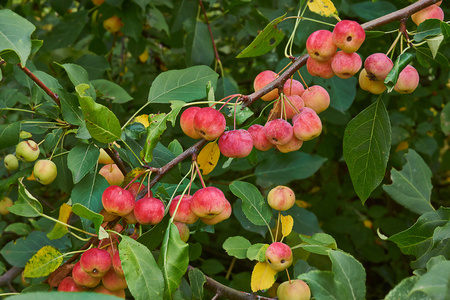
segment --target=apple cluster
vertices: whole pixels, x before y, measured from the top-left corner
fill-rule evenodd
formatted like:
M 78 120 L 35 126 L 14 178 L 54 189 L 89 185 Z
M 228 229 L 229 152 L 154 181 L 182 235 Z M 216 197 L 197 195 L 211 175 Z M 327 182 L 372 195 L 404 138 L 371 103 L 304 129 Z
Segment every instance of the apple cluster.
M 107 250 L 99 248 L 92 248 L 86 251 L 82 254 L 80 259 L 73 267 L 71 276 L 64 278 L 60 283 L 58 287 L 58 291 L 71 292 L 79 292 L 88 291 L 92 288 L 93 292 L 105 294 L 114 295 L 121 298 L 125 298 L 125 289 L 128 287 L 122 267 L 122 265 L 119 254 L 119 250 L 109 246 Z
M 38 159 L 40 152 L 39 145 L 32 140 L 27 140 L 19 142 L 16 146 L 15 154 L 9 154 L 5 156 L 4 161 L 5 168 L 9 171 L 13 171 L 18 169 L 20 160 L 26 163 L 30 163 L 35 162 L 31 178 L 39 182 L 44 185 L 47 185 L 51 183 L 56 179 L 57 173 L 57 168 L 55 163 L 48 159 L 43 159 L 36 161 Z

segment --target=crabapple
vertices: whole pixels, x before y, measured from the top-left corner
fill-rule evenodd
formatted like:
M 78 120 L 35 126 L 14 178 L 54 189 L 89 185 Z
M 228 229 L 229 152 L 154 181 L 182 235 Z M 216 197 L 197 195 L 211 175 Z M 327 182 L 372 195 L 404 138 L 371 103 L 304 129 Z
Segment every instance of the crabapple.
M 74 266 L 72 270 L 72 277 L 75 282 L 79 285 L 86 287 L 92 288 L 96 286 L 100 283 L 101 279 L 101 277 L 94 277 L 90 276 L 86 271 L 85 272 L 81 266 L 80 262 L 77 262 Z
M 393 67 L 393 63 L 391 59 L 387 55 L 383 53 L 374 53 L 367 57 L 364 62 L 364 67 L 368 75 L 374 77 L 378 80 L 383 82 Z
M 180 237 L 183 242 L 187 242 L 189 238 L 190 234 L 190 231 L 188 226 L 187 225 L 187 224 L 179 222 L 174 222 L 174 223 L 176 226 L 180 235 Z
M 220 137 L 218 142 L 218 146 L 222 154 L 227 157 L 234 158 L 241 158 L 245 157 L 249 155 L 253 148 L 253 139 L 250 133 L 242 128 L 237 130 L 233 130 L 224 132 Z
M 342 51 L 338 51 L 334 56 L 331 63 L 331 67 L 336 76 L 343 79 L 347 79 L 351 77 L 357 73 L 360 69 L 362 65 L 362 61 L 360 56 L 356 53 L 349 53 Z
M 311 58 L 321 61 L 326 61 L 330 59 L 336 53 L 337 47 L 333 42 L 332 36 L 332 32 L 325 30 L 317 30 L 311 34 L 308 38 L 306 42 L 306 49 Z
M 287 96 L 287 95 L 284 97 L 288 99 L 283 99 L 284 107 L 283 115 L 288 119 L 292 119 L 293 116 L 297 113 L 299 109 L 305 106 L 303 99 L 299 96 L 297 95 L 293 95 Z
M 121 298 L 125 299 L 126 295 L 125 291 L 124 289 L 115 291 L 111 291 L 106 288 L 105 286 L 101 285 L 100 285 L 93 290 L 94 293 L 99 293 L 103 294 L 112 295 Z
M 112 266 L 117 275 L 121 276 L 119 277 L 123 277 L 125 276 L 124 273 L 122 266 L 121 259 L 120 260 L 119 250 L 116 250 L 112 257 Z
M 266 151 L 272 148 L 273 144 L 268 140 L 264 132 L 264 126 L 257 124 L 253 124 L 248 128 L 248 132 L 252 135 L 253 142 L 253 146 L 257 149 L 261 151 Z
M 255 91 L 257 91 L 261 89 L 270 83 L 278 77 L 278 74 L 270 70 L 267 70 L 260 73 L 255 77 L 254 82 L 254 87 Z M 266 101 L 270 101 L 274 100 L 279 97 L 278 92 L 279 91 L 275 88 L 266 94 L 261 97 L 261 100 Z
M 100 169 L 99 174 L 101 175 L 107 180 L 108 184 L 113 185 L 120 185 L 122 184 L 124 180 L 124 176 L 117 165 L 115 164 L 107 164 L 109 165 L 105 165 Z
M 77 284 L 70 275 L 69 277 L 65 277 L 59 284 L 58 287 L 58 291 L 61 292 L 81 292 L 86 291 L 89 289 L 85 287 Z
M 9 154 L 5 156 L 4 161 L 5 168 L 9 171 L 13 171 L 17 169 L 19 164 L 16 156 L 12 154 Z
M 226 207 L 228 201 L 221 190 L 215 187 L 210 186 L 201 189 L 195 192 L 191 199 L 191 209 L 198 217 L 203 218 L 213 218 L 221 213 Z
M 267 262 L 275 271 L 279 272 L 284 270 L 288 268 L 292 264 L 293 260 L 293 256 L 291 248 L 287 245 L 283 243 L 279 242 L 275 242 L 270 244 L 265 253 L 265 257 Z
M 303 145 L 303 141 L 299 139 L 296 138 L 294 134 L 291 139 L 287 144 L 283 145 L 275 145 L 278 150 L 283 153 L 286 153 L 295 151 L 299 150 L 302 146 Z
M 101 148 L 100 151 L 99 157 L 98 159 L 98 163 L 103 164 L 114 164 L 114 163 L 113 159 L 109 156 L 105 150 Z
M 302 98 L 305 104 L 305 107 L 308 107 L 312 109 L 318 114 L 328 108 L 330 104 L 330 98 L 329 94 L 326 89 L 321 86 L 317 85 L 313 85 L 315 86 L 311 86 L 307 89 L 305 91 Z
M 368 75 L 366 70 L 367 69 L 363 68 L 360 73 L 359 76 L 359 84 L 361 88 L 362 89 L 369 92 L 373 94 L 380 94 L 384 92 L 387 88 L 384 84 L 384 82 L 376 79 L 374 76 Z
M 34 176 L 37 181 L 44 185 L 47 185 L 51 183 L 56 179 L 57 173 L 57 168 L 55 163 L 50 160 L 44 159 L 46 160 L 40 160 L 36 162 L 34 166 L 33 171 Z
M 38 157 L 40 153 L 39 147 L 35 141 L 31 140 L 25 140 L 27 141 L 22 141 L 16 146 L 15 153 L 16 157 L 21 160 L 25 162 L 31 162 L 35 161 Z
M 143 190 L 148 188 L 146 186 L 144 183 L 140 182 L 133 182 L 128 188 L 128 189 L 132 194 L 134 199 L 135 197 L 136 199 L 137 195 Z M 150 190 L 149 189 L 145 197 L 152 197 L 153 195 L 152 191 Z
M 188 224 L 192 224 L 196 222 L 198 220 L 198 216 L 192 211 L 191 206 L 191 202 L 192 196 L 188 195 L 183 195 L 182 199 L 180 194 L 172 200 L 169 209 L 170 216 L 174 216 L 173 215 L 177 206 L 178 205 L 178 208 L 175 215 L 174 220 L 174 221 Z M 177 205 L 180 200 L 181 197 L 181 204 Z
M 438 5 L 434 4 L 433 4 L 411 15 L 412 20 L 417 26 L 424 21 L 428 19 L 438 19 L 442 21 L 443 21 L 444 17 L 444 13 L 442 9 Z
M 311 297 L 311 292 L 309 286 L 303 281 L 299 279 L 295 279 L 297 280 L 286 281 L 279 285 L 277 289 L 277 296 L 278 300 L 309 300 Z
M 316 137 L 321 134 L 322 128 L 322 124 L 320 118 L 314 110 L 305 106 L 304 108 L 300 109 L 300 113 L 293 117 L 293 121 L 294 123 L 293 128 L 294 134 L 297 138 L 301 140 L 306 141 L 310 140 Z
M 347 20 L 342 20 L 337 23 L 333 30 L 332 37 L 334 44 L 338 47 L 343 51 L 348 53 L 352 53 L 357 51 L 365 40 L 365 32 L 361 25 L 355 21 Z
M 193 106 L 194 107 L 190 107 L 183 111 L 180 118 L 180 125 L 183 132 L 188 136 L 194 139 L 199 139 L 203 137 L 195 131 L 194 126 L 194 118 L 195 114 L 202 108 Z
M 298 81 L 294 79 L 288 79 L 285 83 L 283 87 L 283 92 L 284 94 L 289 96 L 292 95 L 296 95 L 301 96 L 304 90 L 304 88 L 302 84 Z
M 122 217 L 126 223 L 131 224 L 136 224 L 137 222 L 137 220 L 134 214 L 134 210 L 131 211 L 131 212 L 126 215 Z
M 220 136 L 224 132 L 226 125 L 226 121 L 224 116 L 217 110 L 211 107 L 204 107 L 199 110 L 194 116 L 193 125 L 195 132 L 203 138 L 210 141 L 214 140 Z
M 200 218 L 202 222 L 208 225 L 214 225 L 227 219 L 231 216 L 232 210 L 231 204 L 227 201 L 226 200 L 224 210 L 218 215 L 212 218 Z
M 111 33 L 115 33 L 119 31 L 122 26 L 124 25 L 120 18 L 115 15 L 111 17 L 105 20 L 104 19 L 103 26 L 107 31 Z
M 151 197 L 144 197 L 136 202 L 134 209 L 134 214 L 136 219 L 140 224 L 145 225 L 155 225 L 159 223 L 163 219 L 164 215 L 164 209 L 165 211 L 164 205 L 161 200 Z
M 276 210 L 283 211 L 285 211 L 291 208 L 295 203 L 295 195 L 293 191 L 289 187 L 285 186 L 278 186 L 272 189 L 271 189 L 269 193 L 268 192 L 267 200 L 270 207 Z
M 117 217 L 117 215 L 112 214 L 108 212 L 104 209 L 102 209 L 99 214 L 103 216 L 103 222 L 109 222 L 115 220 Z
M 117 275 L 113 268 L 111 268 L 102 278 L 102 283 L 105 288 L 111 291 L 115 291 L 122 290 L 128 287 L 125 277 L 120 277 L 122 276 Z
M 10 211 L 6 208 L 13 206 L 14 204 L 12 200 L 8 197 L 4 196 L 0 201 L 0 214 L 2 215 L 6 215 L 10 213 Z
M 105 210 L 111 214 L 122 216 L 126 215 L 132 211 L 135 205 L 135 201 L 130 191 L 122 189 L 121 187 L 112 185 L 106 188 L 102 195 L 102 203 Z
M 264 132 L 268 140 L 273 144 L 278 145 L 282 145 L 286 144 L 291 140 L 293 133 L 293 128 L 291 124 L 286 121 L 282 119 L 276 119 L 267 123 L 264 127 Z
M 80 264 L 84 271 L 88 273 L 91 277 L 102 277 L 110 268 L 112 264 L 111 256 L 106 250 L 97 248 L 91 248 L 82 254 L 80 260 Z
M 335 74 L 332 68 L 331 67 L 331 63 L 333 59 L 333 58 L 328 59 L 330 60 L 323 61 L 319 61 L 314 59 L 308 56 L 306 66 L 309 73 L 313 76 L 315 76 L 323 78 L 328 79 L 332 78 Z
M 409 65 L 408 65 L 400 72 L 396 85 L 394 86 L 394 90 L 402 94 L 406 94 L 411 93 L 417 88 L 419 81 L 419 75 L 417 71 L 413 66 Z

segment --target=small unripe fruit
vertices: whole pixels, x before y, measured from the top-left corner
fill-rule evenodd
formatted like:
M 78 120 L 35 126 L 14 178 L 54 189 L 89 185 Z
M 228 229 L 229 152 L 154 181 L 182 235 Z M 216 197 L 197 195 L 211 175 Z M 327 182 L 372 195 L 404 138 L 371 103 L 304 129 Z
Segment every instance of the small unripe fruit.
M 4 161 L 5 168 L 9 171 L 13 171 L 17 169 L 19 164 L 16 156 L 12 154 L 9 154 L 5 156 Z
M 400 72 L 396 85 L 394 86 L 394 90 L 402 94 L 412 93 L 417 87 L 419 82 L 419 75 L 417 71 L 413 66 L 409 65 L 408 65 Z
M 338 51 L 333 58 L 331 64 L 332 69 L 336 76 L 343 79 L 347 79 L 351 77 L 357 73 L 361 69 L 362 61 L 360 57 L 357 53 L 347 53 L 343 51 Z
M 365 39 L 365 32 L 361 25 L 355 21 L 347 20 L 343 20 L 338 22 L 334 28 L 332 36 L 333 41 L 335 45 L 345 52 L 350 53 L 356 52 L 361 46 Z
M 308 38 L 306 42 L 306 49 L 311 58 L 321 61 L 326 61 L 330 59 L 335 53 L 337 49 L 336 45 L 333 43 L 332 34 L 329 30 L 319 30 L 312 33 Z
M 179 232 L 181 240 L 184 242 L 187 242 L 189 238 L 190 234 L 190 231 L 188 226 L 184 223 L 178 222 L 174 222 Z
M 285 186 L 277 186 L 270 191 L 267 197 L 267 200 L 270 207 L 276 210 L 283 211 L 285 211 L 291 208 L 295 203 L 295 195 L 293 191 L 289 187 Z
M 40 152 L 39 147 L 34 141 L 30 140 L 25 140 L 27 141 L 22 141 L 16 146 L 15 153 L 16 157 L 21 160 L 25 162 L 32 162 L 36 160 L 39 156 Z
M 221 135 L 218 142 L 218 146 L 222 154 L 227 157 L 234 158 L 241 158 L 245 157 L 249 155 L 253 148 L 253 139 L 250 133 L 242 128 L 237 130 L 233 130 L 225 132 Z
M 114 15 L 114 16 L 111 17 L 107 19 L 103 22 L 103 26 L 107 31 L 111 33 L 115 33 L 119 31 L 121 27 L 123 27 L 124 24 L 122 23 L 121 19 Z
M 308 57 L 306 65 L 308 72 L 313 76 L 315 76 L 323 78 L 328 79 L 332 78 L 335 74 L 332 68 L 331 67 L 331 63 L 333 58 L 328 59 L 330 60 L 323 61 L 319 61 L 314 59 L 310 57 Z
M 194 117 L 197 112 L 202 108 L 198 107 L 189 107 L 181 114 L 180 121 L 180 126 L 183 132 L 188 136 L 194 139 L 199 139 L 203 137 L 195 131 L 194 124 Z
M 293 133 L 293 126 L 286 121 L 282 119 L 276 119 L 269 122 L 264 126 L 264 130 L 266 137 L 272 144 L 277 145 L 282 145 L 286 144 L 291 140 Z
M 292 252 L 289 246 L 283 243 L 279 242 L 274 243 L 270 244 L 266 251 L 265 256 L 267 262 L 274 270 L 278 272 L 282 271 L 286 269 L 291 265 L 293 261 L 293 257 Z
M 178 203 L 180 201 L 181 195 L 177 195 L 172 201 L 169 208 L 170 217 L 171 215 L 172 217 L 175 212 L 176 207 L 178 206 L 174 219 L 174 221 L 188 224 L 192 224 L 196 222 L 198 220 L 198 216 L 191 210 L 191 202 L 192 196 L 188 195 L 183 195 L 183 197 L 180 204 L 178 205 Z
M 214 225 L 227 219 L 231 216 L 232 210 L 231 204 L 227 201 L 226 200 L 224 210 L 218 215 L 212 218 L 200 218 L 202 222 L 208 225 Z
M 283 87 L 283 93 L 288 96 L 293 95 L 301 96 L 304 90 L 304 88 L 302 84 L 298 81 L 294 79 L 288 79 L 285 83 Z
M 291 280 L 291 282 L 287 281 L 279 285 L 277 289 L 277 294 L 278 300 L 309 300 L 311 297 L 311 292 L 309 286 L 303 281 L 299 279 Z
M 101 279 L 100 277 L 94 277 L 90 276 L 87 272 L 83 270 L 80 264 L 80 262 L 77 262 L 74 266 L 72 270 L 72 277 L 75 282 L 79 285 L 86 287 L 92 288 L 96 286 L 100 283 Z
M 319 136 L 322 130 L 322 124 L 320 118 L 315 111 L 311 108 L 305 107 L 300 110 L 300 113 L 294 116 L 293 121 L 294 123 L 293 128 L 294 134 L 299 140 L 307 141 Z
M 112 158 L 107 154 L 105 150 L 101 148 L 100 151 L 99 157 L 98 159 L 98 163 L 103 164 L 114 164 L 114 162 Z
M 155 225 L 159 223 L 163 219 L 164 215 L 164 209 L 165 211 L 164 205 L 161 200 L 151 197 L 146 197 L 137 201 L 134 210 L 134 214 L 136 219 L 140 224 L 145 225 Z
M 106 274 L 106 273 L 110 268 L 112 264 L 111 256 L 106 250 L 97 248 L 91 248 L 82 254 L 80 260 L 80 264 L 84 271 L 88 273 L 91 277 L 101 277 Z
M 262 89 L 262 88 L 270 83 L 278 77 L 278 74 L 270 70 L 266 70 L 258 74 L 255 78 L 254 83 L 254 87 L 255 91 Z M 266 101 L 271 101 L 276 99 L 279 95 L 278 96 L 278 91 L 277 89 L 273 89 L 266 94 L 261 97 L 261 100 Z
M 302 98 L 304 102 L 305 106 L 312 109 L 318 114 L 325 110 L 329 107 L 330 103 L 330 98 L 329 94 L 326 89 L 321 86 L 317 85 L 313 85 L 315 86 L 311 86 L 307 89 L 305 91 Z
M 376 79 L 375 76 L 368 75 L 365 69 L 362 69 L 359 76 L 359 84 L 361 88 L 362 89 L 369 92 L 373 94 L 380 94 L 384 92 L 387 88 L 382 81 Z
M 10 213 L 10 211 L 6 208 L 13 206 L 14 204 L 12 200 L 8 197 L 4 196 L 0 201 L 0 214 L 2 215 L 6 215 Z
M 49 160 L 40 160 L 35 163 L 33 170 L 33 173 L 36 180 L 42 184 L 47 185 L 51 183 L 56 179 L 57 173 L 57 168 L 55 163 Z
M 296 95 L 286 96 L 284 97 L 288 99 L 283 99 L 284 105 L 284 110 L 281 114 L 287 119 L 292 119 L 293 116 L 298 113 L 299 109 L 305 106 L 303 99 L 300 96 Z
M 82 286 L 77 284 L 73 279 L 73 278 L 69 276 L 70 277 L 66 277 L 59 283 L 58 287 L 58 291 L 61 292 L 83 292 L 88 290 L 88 288 Z
M 218 215 L 224 210 L 226 206 L 228 201 L 221 190 L 215 187 L 210 186 L 201 189 L 195 192 L 191 199 L 191 209 L 198 217 L 203 218 L 213 218 Z
M 364 63 L 364 67 L 366 71 L 369 76 L 373 76 L 378 80 L 383 82 L 393 67 L 393 63 L 391 59 L 387 55 L 383 53 L 374 53 L 366 58 Z
M 110 185 L 120 185 L 122 184 L 124 180 L 124 176 L 117 165 L 115 164 L 111 164 L 103 166 L 98 173 L 103 176 L 107 181 Z
M 248 132 L 252 135 L 253 142 L 253 146 L 257 149 L 261 151 L 266 151 L 272 148 L 273 144 L 268 140 L 264 132 L 264 126 L 258 124 L 254 124 L 248 128 Z
M 224 131 L 226 126 L 226 121 L 224 116 L 220 112 L 215 109 L 211 107 L 203 107 L 195 114 L 193 124 L 195 130 L 198 135 L 205 139 L 210 141 L 214 140 L 220 136 Z
M 135 201 L 130 191 L 125 190 L 118 186 L 111 186 L 106 188 L 102 195 L 102 203 L 105 210 L 111 214 L 122 216 L 126 215 L 132 211 L 135 205 Z
M 442 21 L 443 21 L 444 17 L 444 13 L 442 9 L 438 5 L 434 4 L 433 4 L 415 13 L 411 16 L 412 21 L 417 25 L 428 19 L 438 19 Z

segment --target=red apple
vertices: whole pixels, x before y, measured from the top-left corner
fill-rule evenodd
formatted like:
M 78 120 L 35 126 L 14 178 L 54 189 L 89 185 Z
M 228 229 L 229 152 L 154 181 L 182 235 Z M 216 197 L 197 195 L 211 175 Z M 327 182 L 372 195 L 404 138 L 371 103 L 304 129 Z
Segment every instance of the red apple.
M 215 187 L 210 186 L 201 189 L 195 192 L 191 199 L 191 209 L 198 217 L 203 218 L 213 218 L 221 213 L 226 207 L 228 201 L 221 190 Z
M 272 71 L 268 70 L 267 70 L 258 74 L 255 78 L 254 83 L 254 87 L 255 91 L 257 91 L 261 89 L 270 83 L 278 77 L 278 74 Z M 279 95 L 278 94 L 278 90 L 274 89 L 270 91 L 267 91 L 267 93 L 261 97 L 261 100 L 266 101 L 271 101 L 276 99 Z
M 248 128 L 248 132 L 251 134 L 253 141 L 253 146 L 257 149 L 261 151 L 266 151 L 272 148 L 274 146 L 273 145 L 267 138 L 264 131 L 264 126 L 258 124 L 254 124 Z
M 332 36 L 333 41 L 335 45 L 345 52 L 350 53 L 356 52 L 361 46 L 365 39 L 365 32 L 361 25 L 355 21 L 347 20 L 343 20 L 338 22 L 334 28 Z
M 300 113 L 293 117 L 293 123 L 294 121 L 293 130 L 294 134 L 297 138 L 301 140 L 306 141 L 310 140 L 316 137 L 321 134 L 322 128 L 322 124 L 320 118 L 314 110 L 307 107 L 305 107 L 300 110 Z
M 343 51 L 338 51 L 333 58 L 331 64 L 332 69 L 336 76 L 343 79 L 347 79 L 351 77 L 357 73 L 361 69 L 362 61 L 360 57 L 357 53 L 347 53 Z
M 393 63 L 391 59 L 387 55 L 383 53 L 374 53 L 367 57 L 364 63 L 364 67 L 366 71 L 369 76 L 373 76 L 378 80 L 383 82 L 393 67 Z
M 428 19 L 438 19 L 442 21 L 444 20 L 444 13 L 442 9 L 438 5 L 434 4 L 433 4 L 415 13 L 411 16 L 411 18 L 416 25 L 418 25 L 424 21 Z
M 86 287 L 92 288 L 96 286 L 100 283 L 101 279 L 100 277 L 94 277 L 90 276 L 87 272 L 83 270 L 80 264 L 80 262 L 77 262 L 74 266 L 72 270 L 72 277 L 75 282 L 79 285 Z
M 121 187 L 113 185 L 105 189 L 102 195 L 102 203 L 105 210 L 111 214 L 122 216 L 126 215 L 132 211 L 135 205 L 135 201 L 130 191 L 122 189 Z
M 218 146 L 222 154 L 227 157 L 234 158 L 241 158 L 245 157 L 249 155 L 253 148 L 253 139 L 250 133 L 242 128 L 237 130 L 233 130 L 225 132 L 221 135 L 218 142 Z
M 293 133 L 293 126 L 286 121 L 282 119 L 276 119 L 267 123 L 264 127 L 264 132 L 267 138 L 272 144 L 277 145 L 282 145 L 286 144 L 291 140 Z
M 197 112 L 202 108 L 198 107 L 189 107 L 181 114 L 180 121 L 180 125 L 183 132 L 188 136 L 194 139 L 199 139 L 203 137 L 195 131 L 194 124 L 194 117 Z
M 102 283 L 105 288 L 111 291 L 114 291 L 123 290 L 128 287 L 127 283 L 124 277 L 118 276 L 112 267 L 102 278 Z
M 107 289 L 107 288 L 102 285 L 99 286 L 93 290 L 93 292 L 98 293 L 109 295 L 112 295 L 121 298 L 125 299 L 126 295 L 125 291 L 124 289 L 115 291 L 111 291 Z
M 336 45 L 333 42 L 332 36 L 332 32 L 325 30 L 319 30 L 312 33 L 308 38 L 306 42 L 306 49 L 311 58 L 321 61 L 326 61 L 330 59 L 335 53 L 337 49 Z
M 80 285 L 76 284 L 72 277 L 68 276 L 70 277 L 66 277 L 59 283 L 58 287 L 58 291 L 61 292 L 79 292 L 88 291 L 89 289 Z
M 151 197 L 144 197 L 136 202 L 134 210 L 134 214 L 136 219 L 140 224 L 145 225 L 155 225 L 159 223 L 163 219 L 165 210 L 164 205 L 161 200 Z
M 179 205 L 178 204 L 179 200 L 180 202 L 181 195 L 177 195 L 172 201 L 169 208 L 170 217 L 171 215 L 172 217 L 175 212 L 176 207 L 178 206 L 178 209 L 175 215 L 174 220 L 174 221 L 188 224 L 192 224 L 196 222 L 198 220 L 198 216 L 191 210 L 191 202 L 192 196 L 188 195 L 183 195 L 183 199 L 182 197 L 181 202 Z
M 332 68 L 331 67 L 331 63 L 333 58 L 328 59 L 330 60 L 323 61 L 319 61 L 314 59 L 310 57 L 308 57 L 306 65 L 308 72 L 313 76 L 315 76 L 323 78 L 328 79 L 332 78 L 335 74 Z
M 226 204 L 224 210 L 218 215 L 212 218 L 200 218 L 202 222 L 208 225 L 214 225 L 227 219 L 231 216 L 232 210 L 231 204 L 227 201 L 224 203 Z
M 111 268 L 112 262 L 110 255 L 106 250 L 97 248 L 91 248 L 82 254 L 80 260 L 80 264 L 84 271 L 88 273 L 91 277 L 101 277 Z
M 224 131 L 226 126 L 226 121 L 224 116 L 220 112 L 213 108 L 209 107 L 202 108 L 195 114 L 193 124 L 195 130 L 198 135 L 205 139 L 210 141 L 214 140 L 220 136 Z
M 282 271 L 286 269 L 291 265 L 293 261 L 293 257 L 291 249 L 288 245 L 280 242 L 276 242 L 271 244 L 270 244 L 265 253 L 265 258 L 268 263 L 274 270 L 278 272 Z
M 394 86 L 394 90 L 402 94 L 412 93 L 417 87 L 419 82 L 419 75 L 417 71 L 413 66 L 409 65 L 408 65 L 400 72 L 396 85 Z

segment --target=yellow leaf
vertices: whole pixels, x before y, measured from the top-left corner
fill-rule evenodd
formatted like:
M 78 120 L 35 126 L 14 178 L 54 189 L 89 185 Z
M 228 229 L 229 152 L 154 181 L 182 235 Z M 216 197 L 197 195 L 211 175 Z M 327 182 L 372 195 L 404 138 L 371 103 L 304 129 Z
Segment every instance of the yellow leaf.
M 68 231 L 67 227 L 59 223 L 56 223 L 51 232 L 48 233 L 47 236 L 50 240 L 58 239 L 65 235 Z M 72 210 L 71 206 L 65 203 L 60 207 L 58 220 L 66 224 L 72 212 Z
M 149 116 L 147 114 L 143 114 L 143 115 L 136 116 L 134 120 L 136 122 L 138 122 L 144 125 L 144 126 L 146 129 L 149 125 Z
M 63 261 L 63 257 L 61 252 L 57 249 L 51 246 L 44 246 L 28 261 L 25 267 L 24 272 L 24 277 L 35 278 L 47 276 L 59 267 Z
M 251 280 L 251 288 L 253 292 L 255 292 L 259 290 L 265 290 L 271 287 L 275 282 L 276 278 L 275 275 L 278 273 L 266 262 L 258 262 L 255 266 L 252 273 Z
M 306 3 L 311 11 L 325 17 L 335 16 L 339 15 L 332 1 L 328 0 L 310 0 Z
M 213 170 L 217 164 L 220 156 L 220 151 L 218 146 L 216 142 L 210 142 L 201 150 L 197 158 L 197 163 L 198 163 L 203 175 L 206 175 L 213 171 Z
M 149 52 L 147 50 L 143 50 L 145 51 L 139 55 L 139 60 L 143 63 L 144 63 L 148 60 L 149 56 Z
M 395 150 L 395 152 L 406 150 L 409 148 L 409 143 L 407 141 L 403 141 L 399 143 Z
M 292 216 L 288 215 L 285 216 L 281 215 L 282 233 L 283 236 L 285 237 L 289 235 L 292 231 L 294 221 L 293 220 Z

